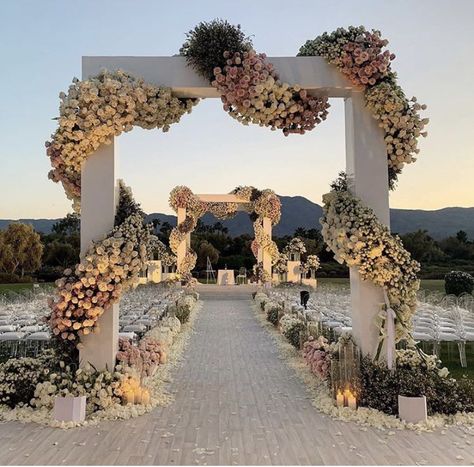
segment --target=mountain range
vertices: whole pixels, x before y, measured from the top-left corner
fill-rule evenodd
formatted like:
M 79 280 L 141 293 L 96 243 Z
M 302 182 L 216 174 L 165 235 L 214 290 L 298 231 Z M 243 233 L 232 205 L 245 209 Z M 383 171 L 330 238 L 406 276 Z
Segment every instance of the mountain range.
M 438 239 L 453 235 L 460 230 L 465 230 L 469 238 L 474 238 L 474 208 L 450 207 L 432 211 L 413 209 L 391 209 L 391 231 L 402 234 L 420 229 L 427 230 L 432 237 Z M 319 219 L 322 215 L 322 207 L 304 197 L 298 196 L 279 196 L 282 203 L 282 214 L 280 223 L 274 227 L 273 232 L 275 236 L 292 235 L 297 227 L 320 229 Z M 222 222 L 232 236 L 237 236 L 245 233 L 252 234 L 254 229 L 247 213 L 240 212 L 233 218 Z M 50 233 L 53 225 L 59 219 L 19 219 L 18 221 L 30 224 L 39 232 Z M 162 222 L 168 222 L 172 225 L 176 225 L 176 216 L 158 213 L 147 214 L 147 221 L 158 219 Z M 205 214 L 202 219 L 204 224 L 212 224 L 219 221 L 210 214 Z M 0 219 L 0 230 L 5 228 L 14 220 Z

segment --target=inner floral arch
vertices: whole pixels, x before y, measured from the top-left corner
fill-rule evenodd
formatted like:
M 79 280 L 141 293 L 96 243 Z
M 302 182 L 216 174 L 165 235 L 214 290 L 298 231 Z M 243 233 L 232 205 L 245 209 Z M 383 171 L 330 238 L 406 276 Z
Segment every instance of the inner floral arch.
M 272 190 L 266 189 L 261 191 L 249 186 L 238 186 L 231 193 L 243 201 L 239 203 L 231 202 L 204 202 L 186 186 L 177 186 L 170 193 L 170 205 L 177 214 L 180 208 L 186 209 L 186 218 L 172 230 L 170 236 L 170 247 L 173 253 L 178 256 L 178 247 L 194 230 L 200 217 L 209 212 L 219 219 L 224 220 L 234 217 L 240 205 L 243 210 L 249 213 L 254 227 L 255 237 L 251 246 L 252 252 L 257 260 L 259 249 L 269 252 L 273 263 L 279 258 L 278 246 L 265 231 L 263 224 L 264 217 L 270 219 L 272 225 L 276 225 L 279 221 L 281 216 L 281 204 L 279 198 Z M 184 259 L 177 266 L 177 271 L 181 278 L 188 281 L 192 278 L 191 273 L 195 266 L 197 255 L 188 245 Z M 272 279 L 267 277 L 267 281 Z

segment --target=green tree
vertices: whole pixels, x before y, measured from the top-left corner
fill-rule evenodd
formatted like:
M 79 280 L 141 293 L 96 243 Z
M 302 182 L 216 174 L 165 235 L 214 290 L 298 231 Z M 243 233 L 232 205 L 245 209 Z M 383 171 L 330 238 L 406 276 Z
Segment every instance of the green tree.
M 466 243 L 470 242 L 468 240 L 468 236 L 466 232 L 462 230 L 461 230 L 457 232 L 456 236 L 457 240 L 458 240 L 462 243 L 468 244 Z
M 199 244 L 197 251 L 197 268 L 202 270 L 206 269 L 207 265 L 207 258 L 209 258 L 212 264 L 216 264 L 219 259 L 219 252 L 212 244 L 205 240 Z
M 40 239 L 40 235 L 35 231 L 31 225 L 20 223 L 11 223 L 2 235 L 0 258 L 2 258 L 4 262 L 1 267 L 6 272 L 12 274 L 20 273 L 23 278 L 25 271 L 34 272 L 41 267 L 41 259 L 43 251 L 43 246 Z
M 80 234 L 80 218 L 78 214 L 74 213 L 72 214 L 68 213 L 65 217 L 61 219 L 53 225 L 52 229 L 53 233 L 55 233 L 61 236 L 65 236 L 78 235 Z
M 404 247 L 409 251 L 414 259 L 422 263 L 424 263 L 442 260 L 445 256 L 443 252 L 439 247 L 436 241 L 430 236 L 426 230 L 418 230 L 401 236 Z
M 74 247 L 71 243 L 66 243 L 58 241 L 54 241 L 46 245 L 44 252 L 43 260 L 46 265 L 51 266 L 60 266 L 64 268 L 75 265 L 79 259 L 79 249 Z

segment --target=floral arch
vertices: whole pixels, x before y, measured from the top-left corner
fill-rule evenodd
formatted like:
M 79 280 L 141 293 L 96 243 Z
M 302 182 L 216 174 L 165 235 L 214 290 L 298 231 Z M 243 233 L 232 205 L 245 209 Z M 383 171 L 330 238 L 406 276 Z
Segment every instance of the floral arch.
M 281 204 L 279 198 L 272 190 L 266 189 L 261 191 L 249 186 L 238 186 L 230 194 L 222 195 L 195 195 L 187 186 L 176 186 L 170 194 L 170 205 L 177 214 L 177 225 L 170 234 L 170 248 L 177 258 L 177 273 L 188 282 L 192 278 L 191 274 L 196 262 L 196 254 L 191 248 L 190 237 L 196 226 L 199 218 L 207 212 L 222 220 L 233 218 L 239 209 L 248 212 L 253 222 L 255 237 L 251 246 L 253 254 L 264 270 L 267 281 L 271 281 L 271 271 L 272 265 L 278 258 L 279 254 L 277 246 L 273 241 L 271 235 L 272 226 L 279 222 L 281 215 Z
M 354 335 L 364 354 L 374 354 L 379 344 L 379 336 L 388 333 L 387 348 L 393 348 L 396 339 L 410 339 L 410 320 L 415 308 L 418 283 L 416 279 L 417 264 L 403 248 L 399 238 L 390 234 L 388 195 L 404 165 L 416 161 L 417 141 L 428 121 L 419 114 L 425 107 L 406 97 L 390 66 L 395 56 L 385 49 L 388 42 L 376 31 L 358 27 L 340 28 L 331 34 L 325 33 L 302 46 L 297 57 L 267 57 L 256 52 L 239 28 L 220 20 L 201 24 L 189 33 L 178 57 L 82 57 L 82 80 L 74 79 L 67 93 L 61 93 L 59 126 L 46 146 L 53 167 L 49 178 L 61 183 L 76 209 L 81 209 L 81 263 L 58 282 L 58 296 L 52 304 L 51 322 L 55 333 L 64 339 L 82 343 L 81 358 L 100 368 L 113 366 L 117 347 L 118 305 L 121 293 L 136 281 L 136 269 L 146 255 L 142 222 L 138 221 L 134 211 L 115 224 L 118 199 L 115 137 L 135 126 L 166 131 L 203 98 L 219 97 L 230 116 L 245 124 L 257 124 L 288 134 L 302 134 L 313 129 L 328 117 L 329 97 L 344 98 L 346 123 L 346 161 L 347 183 L 340 183 L 324 199 L 323 236 L 338 260 L 351 266 L 351 291 Z M 92 336 L 100 323 L 102 331 L 100 339 Z M 385 311 L 377 324 L 382 304 Z

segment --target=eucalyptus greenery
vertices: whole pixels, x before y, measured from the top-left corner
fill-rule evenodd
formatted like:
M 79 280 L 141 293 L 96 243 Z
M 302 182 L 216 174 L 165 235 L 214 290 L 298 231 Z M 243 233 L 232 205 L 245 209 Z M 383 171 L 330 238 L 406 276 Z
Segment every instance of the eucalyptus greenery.
M 226 58 L 224 58 L 224 52 L 242 52 L 250 50 L 252 46 L 251 40 L 242 32 L 240 25 L 235 26 L 222 19 L 215 19 L 209 22 L 201 22 L 193 29 L 186 33 L 186 41 L 180 49 L 180 54 L 186 57 L 188 64 L 194 68 L 198 73 L 210 81 L 214 79 L 213 71 L 215 67 L 219 67 L 223 68 L 226 64 Z

